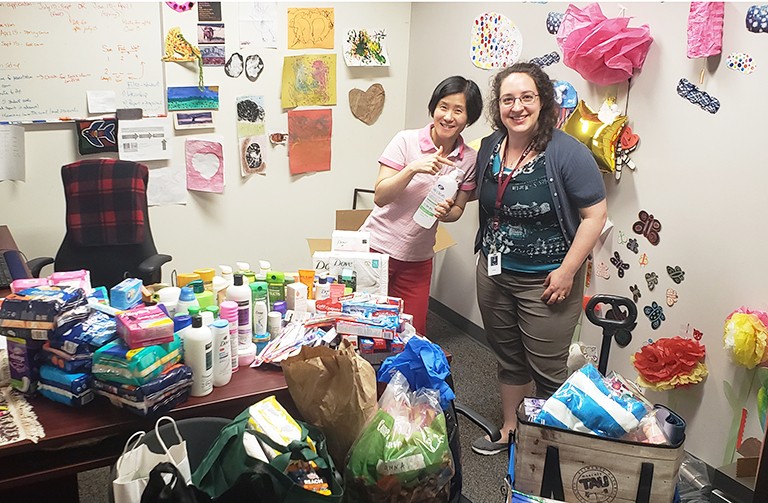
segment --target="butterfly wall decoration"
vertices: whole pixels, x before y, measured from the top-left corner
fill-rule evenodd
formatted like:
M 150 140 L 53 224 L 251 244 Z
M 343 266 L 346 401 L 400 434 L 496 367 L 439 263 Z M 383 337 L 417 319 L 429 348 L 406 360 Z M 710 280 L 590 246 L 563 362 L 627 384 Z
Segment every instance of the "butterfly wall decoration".
M 599 277 L 606 279 L 606 280 L 610 278 L 610 272 L 608 266 L 603 262 L 601 262 L 597 265 L 595 274 Z
M 639 250 L 638 245 L 638 240 L 634 238 L 630 238 L 627 243 L 627 248 L 634 253 L 637 254 Z
M 639 220 L 634 223 L 632 229 L 636 234 L 640 234 L 647 238 L 652 245 L 658 245 L 660 238 L 659 233 L 662 227 L 660 222 L 654 218 L 655 217 L 644 210 L 642 210 L 638 213 Z
M 629 287 L 630 291 L 632 294 L 634 302 L 637 303 L 638 301 L 641 297 L 642 296 L 637 284 L 634 284 Z
M 614 256 L 610 258 L 610 262 L 617 267 L 618 273 L 619 278 L 623 278 L 626 270 L 630 268 L 629 264 L 625 263 L 621 258 L 618 252 L 614 250 Z
M 677 292 L 673 289 L 669 288 L 666 292 L 666 302 L 669 307 L 671 307 L 675 305 L 678 300 L 678 296 Z
M 666 268 L 667 272 L 671 278 L 676 284 L 681 284 L 684 279 L 685 272 L 678 266 L 673 267 L 667 266 Z
M 645 273 L 645 279 L 647 283 L 648 289 L 651 291 L 653 291 L 655 287 L 658 283 L 658 276 L 655 272 Z
M 665 319 L 665 317 L 662 306 L 659 306 L 654 300 L 650 306 L 645 306 L 643 310 L 645 315 L 648 317 L 651 323 L 651 327 L 655 330 L 659 328 L 661 324 Z

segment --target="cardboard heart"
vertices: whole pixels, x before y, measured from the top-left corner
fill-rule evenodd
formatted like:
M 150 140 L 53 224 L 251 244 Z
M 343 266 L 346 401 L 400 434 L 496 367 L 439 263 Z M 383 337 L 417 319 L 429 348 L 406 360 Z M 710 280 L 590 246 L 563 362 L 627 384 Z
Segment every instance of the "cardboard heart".
M 350 109 L 353 115 L 367 125 L 371 125 L 376 122 L 383 109 L 385 97 L 385 93 L 382 84 L 375 83 L 371 85 L 366 92 L 353 87 L 349 92 Z
M 631 149 L 637 145 L 639 141 L 639 136 L 633 133 L 631 128 L 629 126 L 625 126 L 620 139 L 621 147 L 622 149 L 627 150 Z

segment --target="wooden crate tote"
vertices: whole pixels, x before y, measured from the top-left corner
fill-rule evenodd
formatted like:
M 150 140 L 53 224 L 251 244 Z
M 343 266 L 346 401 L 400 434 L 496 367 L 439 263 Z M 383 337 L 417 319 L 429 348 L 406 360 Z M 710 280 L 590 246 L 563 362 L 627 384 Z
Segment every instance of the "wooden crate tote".
M 520 491 L 571 503 L 667 503 L 672 502 L 678 477 L 678 471 L 684 455 L 683 440 L 678 446 L 656 445 L 609 439 L 533 423 L 525 419 L 521 404 L 518 414 L 514 467 L 514 488 Z

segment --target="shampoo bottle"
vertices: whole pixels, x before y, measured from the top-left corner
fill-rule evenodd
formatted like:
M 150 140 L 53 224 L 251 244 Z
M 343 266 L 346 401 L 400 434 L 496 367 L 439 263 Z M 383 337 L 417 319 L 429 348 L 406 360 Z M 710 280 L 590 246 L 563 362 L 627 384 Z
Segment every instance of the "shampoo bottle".
M 199 316 L 192 317 L 192 328 L 187 330 L 184 336 L 184 363 L 192 369 L 193 375 L 193 380 L 190 395 L 195 397 L 204 396 L 210 393 L 213 388 L 213 349 L 214 347 L 212 333 L 208 327 L 203 326 L 203 319 Z
M 231 349 L 230 353 L 232 372 L 236 372 L 239 368 L 238 357 L 238 306 L 236 302 L 232 301 L 223 301 L 220 306 L 220 317 L 228 322 L 228 326 L 230 337 L 229 337 Z
M 237 273 L 234 276 L 234 284 L 227 289 L 226 299 L 236 302 L 238 306 L 238 346 L 243 347 L 247 346 L 251 343 L 252 333 L 252 310 L 251 291 L 249 287 L 244 284 L 243 274 Z
M 195 306 L 199 307 L 198 301 L 194 294 L 193 287 L 185 286 L 180 289 L 180 294 L 176 309 L 176 314 L 187 314 L 189 306 Z
M 456 194 L 458 190 L 460 181 L 464 176 L 464 171 L 457 169 L 452 172 L 445 174 L 439 177 L 427 196 L 418 208 L 413 217 L 414 222 L 427 229 L 431 228 L 434 224 L 436 220 L 435 211 L 437 205 L 449 198 L 453 198 Z

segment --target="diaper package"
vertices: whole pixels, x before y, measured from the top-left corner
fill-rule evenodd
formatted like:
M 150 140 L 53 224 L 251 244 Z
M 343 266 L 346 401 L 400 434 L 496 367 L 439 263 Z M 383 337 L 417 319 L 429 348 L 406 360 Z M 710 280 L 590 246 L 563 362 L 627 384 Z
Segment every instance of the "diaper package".
M 60 349 L 52 348 L 50 343 L 46 341 L 38 355 L 41 364 L 45 364 L 53 366 L 67 373 L 90 372 L 92 365 L 92 353 L 71 354 Z
M 86 298 L 83 289 L 66 286 L 40 286 L 27 289 L 8 295 L 0 305 L 0 326 L 11 328 L 46 329 L 55 329 L 57 318 L 64 313 L 79 306 L 86 304 Z
M 130 384 L 139 386 L 150 381 L 162 373 L 165 369 L 178 362 L 181 357 L 181 342 L 179 336 L 174 334 L 172 342 L 168 343 L 148 346 L 136 349 L 130 349 L 122 339 L 117 339 L 96 350 L 93 355 L 93 363 L 92 370 L 94 377 L 100 380 L 109 381 L 124 384 Z
M 97 394 L 107 397 L 113 405 L 129 409 L 132 412 L 143 416 L 158 414 L 169 410 L 187 399 L 192 383 L 192 368 L 182 364 L 175 364 L 164 371 L 156 378 L 140 386 L 107 382 L 98 379 L 94 380 L 94 387 Z

